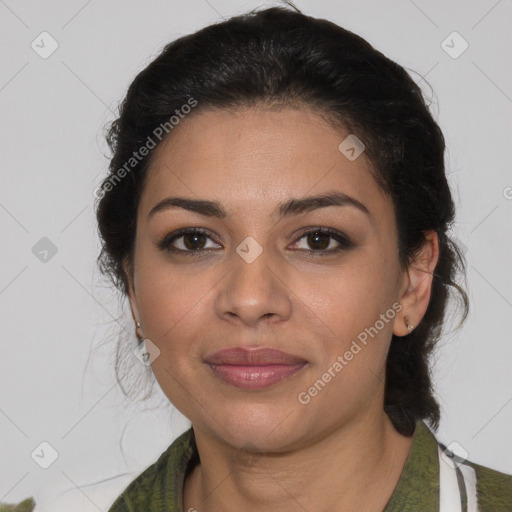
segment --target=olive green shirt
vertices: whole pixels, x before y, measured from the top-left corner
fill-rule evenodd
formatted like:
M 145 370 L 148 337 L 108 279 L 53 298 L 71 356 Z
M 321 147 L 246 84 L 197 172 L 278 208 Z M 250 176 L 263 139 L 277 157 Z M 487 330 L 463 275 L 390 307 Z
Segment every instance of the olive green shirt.
M 174 441 L 155 463 L 148 468 L 131 483 L 112 505 L 108 512 L 183 512 L 183 489 L 186 475 L 199 461 L 193 430 L 189 429 Z M 439 472 L 438 443 L 434 435 L 423 421 L 417 421 L 409 455 L 397 485 L 383 512 L 404 512 L 408 511 L 439 512 Z M 477 479 L 477 499 L 480 512 L 512 512 L 512 476 L 466 461 L 475 471 Z M 465 491 L 462 491 L 463 506 L 462 510 L 466 510 Z M 462 481 L 459 488 L 464 489 Z
M 149 467 L 131 482 L 110 508 L 108 512 L 183 512 L 183 489 L 186 475 L 199 461 L 193 430 L 191 428 L 176 439 L 153 465 Z M 410 452 L 397 485 L 383 512 L 439 512 L 439 474 L 438 441 L 424 422 L 417 421 Z M 479 512 L 512 512 L 512 476 L 466 461 L 464 463 L 474 469 L 477 478 L 476 489 Z M 0 511 L 30 511 L 35 503 L 31 500 L 27 500 L 18 507 L 0 504 Z M 462 510 L 465 512 L 467 504 L 464 485 L 461 478 L 458 479 L 462 497 Z

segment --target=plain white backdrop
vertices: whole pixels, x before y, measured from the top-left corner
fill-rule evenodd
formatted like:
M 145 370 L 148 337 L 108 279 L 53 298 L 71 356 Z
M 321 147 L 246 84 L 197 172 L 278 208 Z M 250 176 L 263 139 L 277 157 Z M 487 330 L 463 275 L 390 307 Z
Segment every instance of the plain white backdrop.
M 0 94 L 2 152 L 1 157 L 0 220 L 2 228 L 0 287 L 2 349 L 0 361 L 0 502 L 16 502 L 33 495 L 39 512 L 104 511 L 134 477 L 153 462 L 188 425 L 188 421 L 170 407 L 148 409 L 124 399 L 117 387 L 113 370 L 113 356 L 120 312 L 116 297 L 100 279 L 95 262 L 99 248 L 95 224 L 93 191 L 105 174 L 108 163 L 102 129 L 113 117 L 133 77 L 153 59 L 164 44 L 213 22 L 261 6 L 279 5 L 275 2 L 221 0 L 155 1 L 80 0 L 76 1 L 0 0 L 1 67 Z M 434 91 L 432 108 L 447 138 L 447 170 L 459 213 L 452 233 L 463 245 L 468 264 L 467 274 L 471 311 L 465 326 L 444 339 L 437 353 L 434 377 L 443 417 L 437 437 L 446 444 L 456 441 L 472 461 L 512 474 L 512 336 L 512 229 L 511 117 L 512 105 L 511 41 L 512 4 L 510 0 L 451 1 L 399 0 L 383 2 L 376 0 L 297 0 L 296 4 L 305 14 L 326 18 L 362 36 L 382 52 L 408 69 L 430 98 L 432 93 L 420 76 L 424 76 Z

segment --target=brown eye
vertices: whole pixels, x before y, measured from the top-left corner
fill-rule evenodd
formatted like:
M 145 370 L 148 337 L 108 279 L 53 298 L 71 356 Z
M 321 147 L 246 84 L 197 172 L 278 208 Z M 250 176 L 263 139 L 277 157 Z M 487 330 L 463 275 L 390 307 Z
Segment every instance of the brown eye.
M 295 242 L 295 245 L 294 249 L 299 249 L 310 253 L 325 254 L 333 253 L 354 247 L 354 245 L 348 237 L 342 233 L 328 228 L 317 228 L 306 232 Z
M 312 232 L 307 235 L 307 241 L 310 247 L 314 250 L 324 250 L 328 248 L 330 243 L 331 235 L 317 231 L 316 232 Z
M 181 237 L 183 240 L 183 244 L 188 250 L 192 250 L 203 249 L 207 238 L 205 234 L 199 233 L 187 233 Z
M 185 228 L 166 235 L 156 244 L 159 249 L 171 252 L 190 255 L 206 252 L 212 249 L 217 249 L 221 247 L 214 242 L 207 232 L 197 228 Z

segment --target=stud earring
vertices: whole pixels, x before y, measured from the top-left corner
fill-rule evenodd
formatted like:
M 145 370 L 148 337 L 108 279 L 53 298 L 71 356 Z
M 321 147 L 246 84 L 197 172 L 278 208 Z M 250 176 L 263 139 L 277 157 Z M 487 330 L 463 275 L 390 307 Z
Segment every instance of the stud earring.
M 410 334 L 413 331 L 414 327 L 413 325 L 409 324 L 409 318 L 406 316 L 404 319 L 405 324 Z

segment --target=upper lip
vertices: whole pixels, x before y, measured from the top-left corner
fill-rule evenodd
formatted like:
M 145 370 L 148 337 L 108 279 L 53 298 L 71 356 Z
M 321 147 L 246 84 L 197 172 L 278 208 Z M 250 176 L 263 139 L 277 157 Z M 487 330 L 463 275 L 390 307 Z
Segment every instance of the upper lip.
M 275 365 L 292 365 L 303 364 L 308 361 L 300 357 L 280 351 L 276 349 L 266 347 L 251 349 L 244 347 L 236 347 L 221 350 L 205 358 L 205 363 L 220 365 L 241 365 L 252 366 Z

